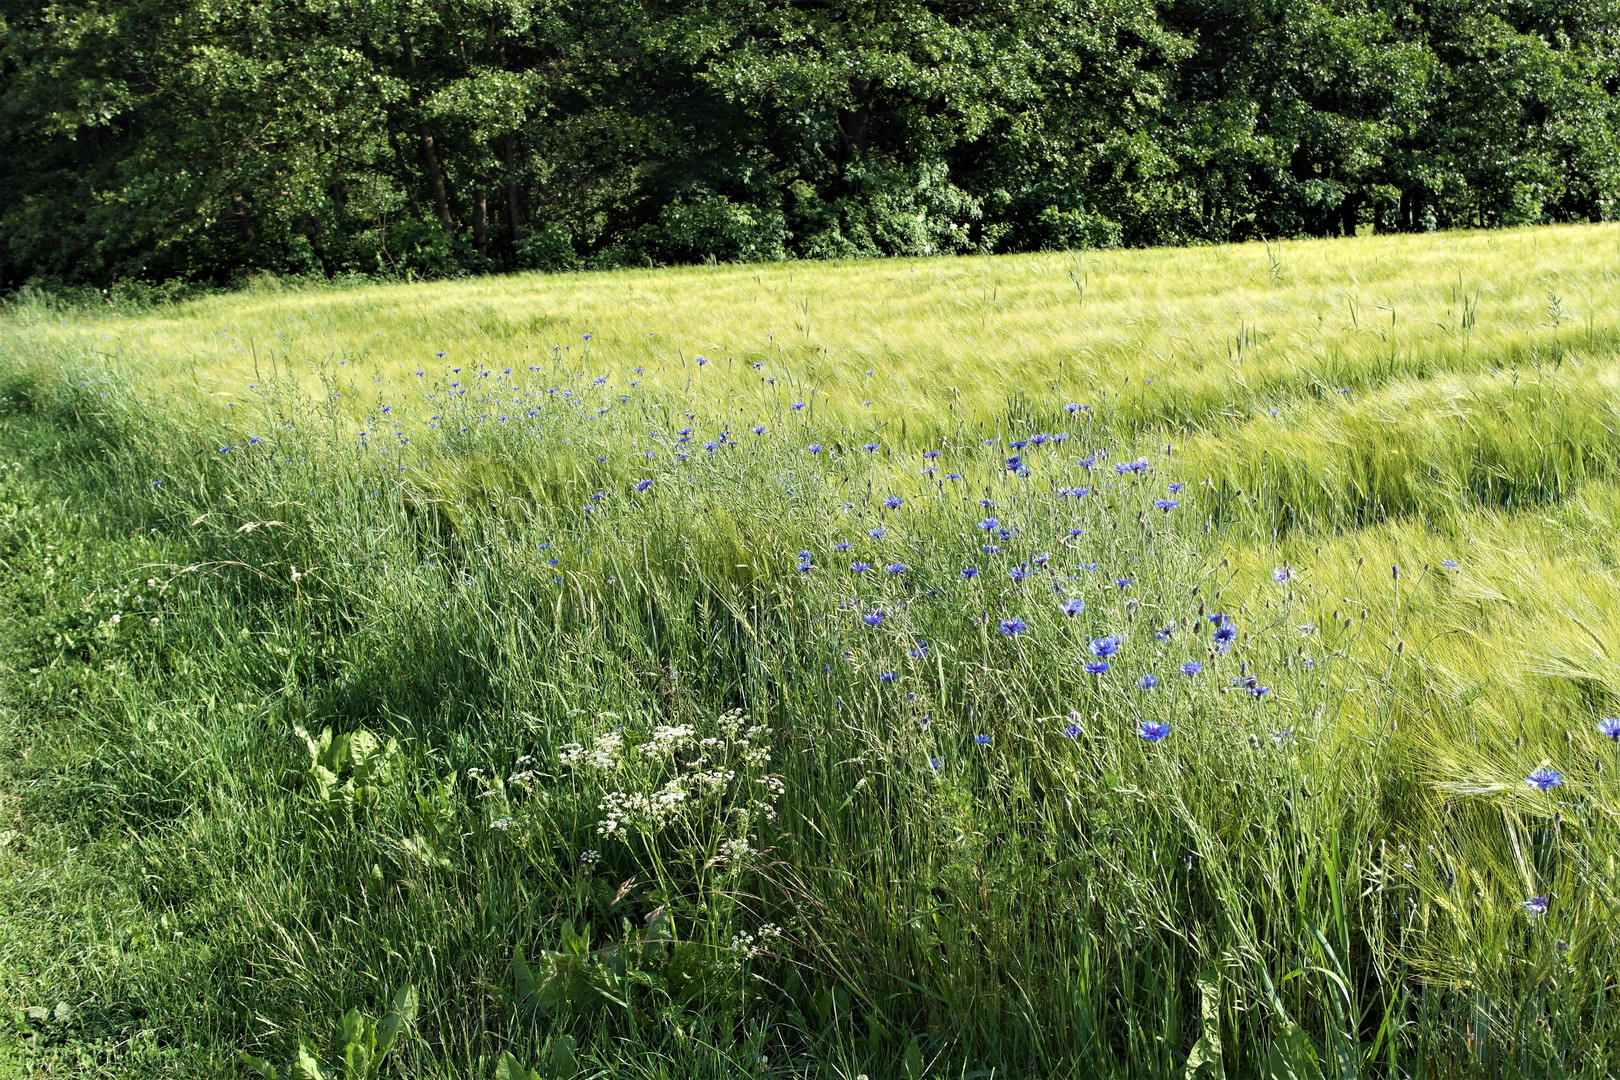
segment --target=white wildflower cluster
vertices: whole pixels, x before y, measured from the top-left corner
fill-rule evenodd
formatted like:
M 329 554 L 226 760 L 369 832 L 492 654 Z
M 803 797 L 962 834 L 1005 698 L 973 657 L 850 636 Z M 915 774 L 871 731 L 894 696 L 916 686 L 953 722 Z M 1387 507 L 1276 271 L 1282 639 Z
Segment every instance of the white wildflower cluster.
M 737 709 L 720 716 L 711 731 L 701 733 L 694 724 L 658 724 L 640 741 L 624 734 L 624 725 L 595 738 L 591 746 L 573 742 L 561 748 L 561 762 L 583 772 L 616 772 L 616 788 L 600 796 L 597 835 L 622 839 L 634 832 L 655 833 L 699 803 L 712 808 L 717 803 L 730 818 L 741 817 L 744 833 L 749 820 L 759 815 L 772 820 L 783 786 L 779 778 L 759 775 L 772 759 L 765 726 L 753 724 L 746 712 Z
M 753 850 L 745 837 L 722 842 L 717 853 L 723 858 L 729 860 L 738 860 L 746 857 Z
M 740 930 L 730 941 L 730 949 L 748 958 L 756 957 L 768 949 L 772 940 L 781 937 L 783 932 L 779 926 L 771 923 L 762 925 L 756 935 Z
M 646 758 L 661 758 L 671 756 L 691 745 L 695 739 L 695 728 L 691 725 L 660 725 L 655 727 L 649 740 L 641 746 L 640 751 Z
M 692 787 L 696 792 L 707 794 L 719 794 L 724 792 L 736 777 L 735 770 L 720 768 L 706 770 L 701 767 L 707 763 L 704 758 L 692 763 L 689 779 Z
M 588 749 L 580 743 L 570 743 L 562 746 L 559 757 L 562 764 L 578 769 L 605 771 L 612 769 L 618 765 L 623 747 L 623 737 L 620 732 L 614 731 L 597 736 L 592 747 Z
M 516 771 L 507 777 L 507 783 L 527 790 L 532 789 L 540 777 L 532 768 L 535 763 L 535 757 L 526 754 L 518 758 L 515 763 Z
M 775 821 L 777 814 L 775 805 L 785 790 L 785 783 L 777 776 L 766 776 L 755 780 L 754 783 L 759 789 L 751 803 L 752 809 L 760 814 L 766 821 Z
M 580 861 L 583 866 L 587 868 L 592 868 L 599 864 L 601 856 L 598 851 L 593 849 L 581 852 L 580 857 Z
M 599 835 L 626 838 L 631 828 L 651 832 L 663 827 L 677 815 L 688 796 L 681 777 L 669 781 L 660 789 L 651 793 L 614 791 L 602 796 L 598 809 L 605 814 L 604 819 L 598 822 L 596 830 Z

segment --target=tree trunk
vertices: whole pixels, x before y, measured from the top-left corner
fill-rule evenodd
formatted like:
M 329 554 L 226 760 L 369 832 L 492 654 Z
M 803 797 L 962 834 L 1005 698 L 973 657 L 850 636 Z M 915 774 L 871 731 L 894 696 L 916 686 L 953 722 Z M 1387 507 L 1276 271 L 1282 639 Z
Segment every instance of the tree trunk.
M 425 124 L 420 124 L 419 129 L 423 159 L 428 174 L 430 186 L 441 225 L 446 233 L 454 234 L 454 223 L 450 214 L 444 177 L 433 136 L 429 133 Z M 414 83 L 417 67 L 413 45 L 409 36 L 401 33 L 401 41 L 408 69 L 413 78 L 411 93 L 412 105 L 416 105 L 416 94 Z
M 450 214 L 445 183 L 433 136 L 428 133 L 424 124 L 421 130 L 421 142 L 424 160 L 429 176 L 430 187 L 441 224 L 445 232 L 454 234 L 454 223 Z
M 422 209 L 418 195 L 414 185 L 414 178 L 407 168 L 405 159 L 396 130 L 391 121 L 388 125 L 388 135 L 398 169 L 404 181 L 403 186 L 414 216 L 420 218 Z
M 514 252 L 519 239 L 522 226 L 522 213 L 518 188 L 515 182 L 517 165 L 515 138 L 509 133 L 505 138 L 503 146 L 507 176 L 505 195 L 508 220 L 510 242 Z
M 488 232 L 486 196 L 480 191 L 476 196 L 474 203 L 474 235 L 475 247 L 480 258 L 488 258 Z
M 232 193 L 231 198 L 233 214 L 237 221 L 245 242 L 251 245 L 256 241 L 256 234 L 250 218 L 247 213 L 243 196 L 239 193 Z
M 872 117 L 872 103 L 878 87 L 877 80 L 867 79 L 851 85 L 856 108 L 840 110 L 837 121 L 836 157 L 840 170 L 864 150 Z

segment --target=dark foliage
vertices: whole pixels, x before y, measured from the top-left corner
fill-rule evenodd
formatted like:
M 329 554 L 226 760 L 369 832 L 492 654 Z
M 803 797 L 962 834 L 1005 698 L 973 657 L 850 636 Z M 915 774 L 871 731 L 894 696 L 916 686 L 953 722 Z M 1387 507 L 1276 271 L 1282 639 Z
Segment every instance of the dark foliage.
M 252 272 L 437 276 L 502 269 L 1156 244 L 1611 218 L 1620 213 L 1620 2 L 1612 0 L 667 0 L 0 0 L 0 285 L 158 280 L 226 283 Z

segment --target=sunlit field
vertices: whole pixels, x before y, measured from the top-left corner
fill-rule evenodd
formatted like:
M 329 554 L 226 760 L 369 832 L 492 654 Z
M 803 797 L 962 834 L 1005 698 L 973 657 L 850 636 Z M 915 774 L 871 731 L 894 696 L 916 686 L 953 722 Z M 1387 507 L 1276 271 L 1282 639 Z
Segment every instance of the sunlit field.
M 1608 225 L 1069 255 L 733 266 L 320 289 L 276 284 L 164 308 L 79 310 L 23 299 L 0 315 L 0 583 L 6 603 L 0 790 L 0 1072 L 137 1076 L 726 1077 L 1607 1077 L 1620 1067 L 1617 977 L 1620 713 L 1620 227 Z

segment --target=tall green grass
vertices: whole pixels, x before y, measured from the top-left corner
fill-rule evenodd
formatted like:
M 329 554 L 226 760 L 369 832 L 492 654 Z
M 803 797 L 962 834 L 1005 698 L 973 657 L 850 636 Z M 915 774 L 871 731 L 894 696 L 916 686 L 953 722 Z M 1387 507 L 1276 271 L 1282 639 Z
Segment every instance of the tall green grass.
M 1614 707 L 1612 362 L 1597 307 L 1579 342 L 1508 262 L 1599 292 L 1613 286 L 1603 228 L 1331 244 L 1258 249 L 1113 254 L 1105 266 L 1030 259 L 608 275 L 315 295 L 256 294 L 112 320 L 13 312 L 5 349 L 0 555 L 7 601 L 0 964 L 11 1012 L 0 1040 L 19 1068 L 111 1075 L 243 1075 L 243 1050 L 280 1076 L 304 1053 L 333 1061 L 346 1010 L 381 1018 L 405 985 L 420 1004 L 382 1070 L 412 1076 L 1009 1076 L 1609 1076 L 1614 1070 L 1615 744 L 1595 727 Z M 1246 289 L 1267 295 L 1299 344 L 1336 311 L 1345 273 L 1409 290 L 1439 263 L 1464 250 L 1498 315 L 1465 326 L 1368 341 L 1331 378 L 1281 347 L 1249 377 L 1206 331 Z M 702 367 L 612 329 L 633 318 L 513 311 L 517 294 L 636 301 L 651 330 L 713 339 L 772 313 L 742 301 L 797 274 L 843 304 L 845 323 L 811 324 L 805 345 L 720 350 Z M 1081 332 L 1113 335 L 1106 362 L 1036 379 L 1065 350 Z M 522 317 L 568 330 L 568 349 L 517 351 Z M 449 355 L 417 380 L 399 341 L 434 338 Z M 1152 364 L 1154 383 L 1105 383 L 1125 363 Z M 1133 297 L 1156 296 L 1160 317 L 1123 320 Z M 1172 332 L 1197 340 L 1181 361 L 1159 351 Z M 969 281 L 992 281 L 976 333 Z M 1564 774 L 1549 792 L 1524 783 L 1543 764 Z M 203 326 L 232 327 L 205 348 L 185 340 Z M 1121 637 L 1102 674 L 1094 641 Z

